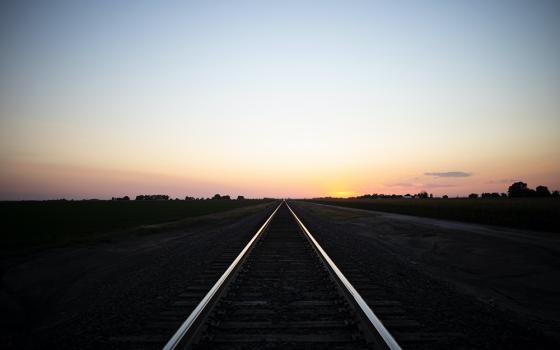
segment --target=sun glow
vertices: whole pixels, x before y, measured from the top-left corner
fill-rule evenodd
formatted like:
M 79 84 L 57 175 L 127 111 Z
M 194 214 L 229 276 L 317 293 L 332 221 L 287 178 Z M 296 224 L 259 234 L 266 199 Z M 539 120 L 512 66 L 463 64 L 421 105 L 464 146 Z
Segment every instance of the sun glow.
M 359 195 L 359 193 L 355 191 L 351 190 L 343 190 L 341 191 L 334 191 L 329 193 L 329 195 L 330 197 L 341 198 L 351 197 Z

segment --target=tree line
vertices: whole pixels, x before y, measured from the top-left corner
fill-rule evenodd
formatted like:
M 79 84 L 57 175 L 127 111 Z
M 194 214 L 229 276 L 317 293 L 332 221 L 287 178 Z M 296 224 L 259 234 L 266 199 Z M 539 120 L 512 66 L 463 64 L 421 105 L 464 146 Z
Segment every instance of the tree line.
M 515 182 L 509 187 L 508 192 L 509 197 L 548 197 L 553 196 L 558 197 L 560 194 L 558 190 L 556 190 L 551 193 L 547 187 L 542 185 L 537 186 L 535 190 L 528 188 L 527 184 L 523 182 Z
M 538 197 L 542 198 L 551 197 L 560 197 L 560 192 L 557 190 L 551 192 L 547 186 L 540 185 L 533 189 L 529 188 L 527 184 L 523 182 L 519 181 L 512 184 L 508 189 L 507 193 L 483 193 L 479 196 L 482 198 L 498 198 L 502 197 L 519 198 Z M 474 193 L 469 194 L 469 198 L 479 198 L 478 194 Z
M 529 188 L 526 183 L 520 181 L 512 184 L 508 189 L 507 193 L 491 192 L 485 192 L 480 194 L 474 193 L 469 194 L 468 198 L 472 199 L 481 198 L 515 198 L 538 197 L 542 198 L 549 197 L 560 197 L 560 192 L 557 190 L 551 192 L 547 186 L 540 185 L 533 189 Z M 415 194 L 407 194 L 403 195 L 395 194 L 379 194 L 375 193 L 371 194 L 366 194 L 354 197 L 349 197 L 348 199 L 410 199 L 414 198 L 423 199 L 434 198 L 433 194 L 423 191 L 420 192 Z M 449 198 L 448 194 L 441 197 L 445 199 Z M 328 199 L 333 197 L 324 197 Z
M 140 201 L 144 200 L 153 201 L 164 201 L 171 200 L 169 195 L 157 194 L 148 195 L 144 194 L 142 195 L 137 195 L 134 200 Z M 185 196 L 184 200 L 232 200 L 231 195 L 224 195 L 216 194 L 211 198 L 202 198 L 204 197 L 197 198 L 190 196 Z M 127 201 L 131 199 L 128 195 L 123 197 L 112 197 L 112 201 Z M 242 195 L 238 195 L 236 199 L 239 200 L 243 200 L 246 198 Z M 179 200 L 179 198 L 175 198 L 175 200 Z

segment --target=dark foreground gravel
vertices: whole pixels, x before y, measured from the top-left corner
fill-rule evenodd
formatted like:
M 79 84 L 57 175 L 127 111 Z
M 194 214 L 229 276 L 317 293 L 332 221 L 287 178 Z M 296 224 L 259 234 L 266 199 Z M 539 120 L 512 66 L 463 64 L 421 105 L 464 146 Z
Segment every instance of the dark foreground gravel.
M 406 310 L 405 319 L 418 321 L 408 335 L 418 333 L 413 349 L 558 349 L 554 316 L 556 280 L 534 276 L 558 277 L 554 240 L 540 240 L 530 247 L 524 235 L 508 242 L 497 237 L 424 224 L 415 219 L 401 221 L 375 214 L 347 215 L 352 209 L 337 209 L 322 213 L 315 204 L 293 202 L 293 208 L 333 259 L 350 276 L 362 275 L 375 282 L 384 296 L 399 303 Z M 239 251 L 276 206 L 272 204 L 208 217 L 185 225 L 153 228 L 99 242 L 54 249 L 22 258 L 3 258 L 0 262 L 0 343 L 3 349 L 143 349 L 160 348 L 160 343 L 151 347 L 137 347 L 134 342 L 125 340 L 141 335 L 168 310 L 175 311 L 183 293 L 210 276 L 216 276 L 234 251 Z M 505 297 L 494 301 L 476 293 L 493 287 Z M 493 251 L 515 252 L 498 261 L 490 259 Z M 514 271 L 526 265 L 531 268 L 518 277 Z M 515 289 L 517 281 L 529 280 L 529 285 Z M 172 327 L 161 333 L 164 340 L 176 329 Z M 479 281 L 488 284 L 483 288 L 475 288 Z M 494 275 L 481 274 L 479 269 L 491 271 Z M 524 248 L 532 253 L 522 254 L 517 250 Z M 535 291 L 523 300 L 525 291 Z M 461 254 L 460 249 L 468 250 L 468 254 Z M 543 310 L 543 306 L 550 305 L 550 310 Z M 540 311 L 529 316 L 532 309 Z
M 521 314 L 506 310 L 491 302 L 485 303 L 470 295 L 463 293 L 454 285 L 426 271 L 421 264 L 410 260 L 410 257 L 388 248 L 377 240 L 359 233 L 364 227 L 351 224 L 351 219 L 325 215 L 321 216 L 310 210 L 312 205 L 293 201 L 292 206 L 298 215 L 335 262 L 351 260 L 353 268 L 360 269 L 363 274 L 376 281 L 378 285 L 385 293 L 401 303 L 406 311 L 406 316 L 417 320 L 420 324 L 418 331 L 424 334 L 433 334 L 439 341 L 415 345 L 419 349 L 559 349 L 560 345 L 535 327 L 528 318 Z M 376 226 L 369 226 L 370 234 L 375 234 Z
M 210 263 L 221 256 L 226 250 L 241 249 L 273 210 L 274 203 L 252 207 L 198 221 L 184 228 L 153 234 L 143 234 L 80 246 L 74 246 L 55 249 L 28 257 L 21 261 L 2 261 L 2 284 L 0 288 L 0 341 L 2 349 L 113 349 L 121 347 L 112 340 L 127 334 L 138 334 L 153 317 L 172 303 Z

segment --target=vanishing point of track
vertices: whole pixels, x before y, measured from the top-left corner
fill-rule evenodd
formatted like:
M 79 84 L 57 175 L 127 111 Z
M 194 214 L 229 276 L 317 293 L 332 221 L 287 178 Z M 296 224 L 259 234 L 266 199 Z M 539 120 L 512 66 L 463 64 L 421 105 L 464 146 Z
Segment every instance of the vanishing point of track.
M 250 241 L 198 304 L 165 346 L 164 350 L 179 349 L 260 349 L 264 348 L 323 349 L 401 349 L 397 343 L 368 305 L 341 272 L 286 202 L 281 202 Z

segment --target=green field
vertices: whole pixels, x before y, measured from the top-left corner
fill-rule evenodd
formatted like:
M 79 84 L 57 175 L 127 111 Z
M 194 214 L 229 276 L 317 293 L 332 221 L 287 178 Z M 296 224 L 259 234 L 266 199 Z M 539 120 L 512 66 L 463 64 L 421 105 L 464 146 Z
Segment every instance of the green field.
M 136 226 L 162 223 L 264 203 L 264 200 L 226 200 L 174 201 L 34 201 L 0 202 L 0 217 L 2 224 L 2 251 L 23 247 L 27 248 L 39 245 L 54 245 L 67 242 L 93 238 L 103 233 L 137 227 Z
M 560 199 L 556 198 L 494 198 L 490 199 L 332 199 L 310 200 L 314 202 L 363 209 L 443 219 L 512 227 L 517 228 L 555 232 L 560 232 Z

